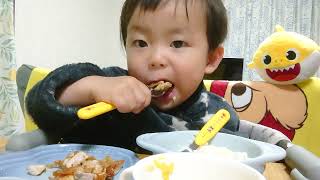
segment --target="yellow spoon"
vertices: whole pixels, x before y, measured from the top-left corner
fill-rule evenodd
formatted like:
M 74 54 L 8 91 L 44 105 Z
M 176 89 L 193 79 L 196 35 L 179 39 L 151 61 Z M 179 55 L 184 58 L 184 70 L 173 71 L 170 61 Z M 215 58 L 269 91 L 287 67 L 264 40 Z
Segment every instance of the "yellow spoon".
M 77 115 L 80 119 L 86 120 L 108 112 L 113 110 L 117 108 L 111 104 L 103 102 L 99 102 L 82 108 L 78 110 Z M 152 97 L 158 97 L 163 95 L 166 91 L 159 91 L 151 89 L 150 88 Z M 167 90 L 166 88 L 165 90 Z
M 196 135 L 195 139 L 191 145 L 182 151 L 185 152 L 191 152 L 201 146 L 206 144 L 209 141 L 219 132 L 221 128 L 223 128 L 226 123 L 230 120 L 230 114 L 227 110 L 223 109 L 220 109 L 217 113 L 210 118 L 207 122 Z
M 115 106 L 112 105 L 104 102 L 100 102 L 82 108 L 78 110 L 77 114 L 79 118 L 85 120 L 90 119 L 97 116 L 113 110 L 115 109 Z

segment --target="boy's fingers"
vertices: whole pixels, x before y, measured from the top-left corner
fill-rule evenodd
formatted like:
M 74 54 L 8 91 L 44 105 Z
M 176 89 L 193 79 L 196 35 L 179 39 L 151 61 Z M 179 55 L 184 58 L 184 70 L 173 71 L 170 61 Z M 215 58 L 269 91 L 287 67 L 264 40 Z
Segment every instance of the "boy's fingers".
M 150 104 L 151 100 L 151 98 L 149 97 L 144 96 L 144 98 L 143 103 L 141 103 L 137 104 L 136 108 L 132 111 L 137 114 L 138 113 L 139 113 L 146 107 Z
M 141 112 L 144 108 L 150 104 L 151 100 L 151 93 L 149 89 L 146 85 L 139 81 L 135 79 L 128 79 L 128 80 L 125 87 L 123 87 L 116 91 L 116 95 L 113 98 L 114 105 L 117 107 L 118 111 L 122 113 L 126 113 L 130 112 L 137 113 Z
M 120 95 L 116 96 L 114 100 L 114 103 L 117 108 L 119 112 L 123 113 L 127 113 L 132 112 L 133 108 L 134 110 L 135 104 L 135 97 L 127 93 L 120 93 Z
M 145 89 L 142 89 L 145 87 L 141 87 L 137 89 L 136 88 L 135 95 L 136 101 L 136 105 L 132 111 L 132 112 L 137 113 L 141 112 L 144 108 L 150 104 L 150 98 L 151 100 L 150 96 L 151 96 L 149 91 Z
M 151 92 L 149 88 L 144 84 L 142 82 L 141 86 L 142 90 L 144 93 L 144 99 L 145 97 L 143 107 L 145 107 L 149 105 L 151 101 Z

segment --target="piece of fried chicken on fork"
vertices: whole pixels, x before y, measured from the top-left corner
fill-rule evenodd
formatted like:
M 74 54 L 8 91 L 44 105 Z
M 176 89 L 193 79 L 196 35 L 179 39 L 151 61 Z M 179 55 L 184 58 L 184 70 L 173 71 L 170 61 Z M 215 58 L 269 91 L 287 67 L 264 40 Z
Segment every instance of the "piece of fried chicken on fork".
M 162 95 L 169 89 L 173 86 L 171 82 L 165 81 L 167 82 L 163 81 L 157 81 L 159 82 L 155 82 L 148 85 L 148 87 L 151 91 L 152 96 L 154 96 L 154 97 Z

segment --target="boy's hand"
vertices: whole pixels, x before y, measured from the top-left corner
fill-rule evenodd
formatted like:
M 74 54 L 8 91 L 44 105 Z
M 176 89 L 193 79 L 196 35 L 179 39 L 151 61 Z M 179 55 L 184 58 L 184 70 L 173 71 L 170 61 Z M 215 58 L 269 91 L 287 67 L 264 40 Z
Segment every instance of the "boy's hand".
M 113 104 L 119 112 L 124 113 L 132 112 L 134 113 L 138 113 L 144 109 L 144 108 L 150 104 L 151 100 L 151 93 L 148 87 L 144 84 L 135 78 L 130 76 L 109 77 L 93 76 L 92 75 L 90 84 L 91 86 L 90 94 L 95 102 L 101 102 L 101 101 Z

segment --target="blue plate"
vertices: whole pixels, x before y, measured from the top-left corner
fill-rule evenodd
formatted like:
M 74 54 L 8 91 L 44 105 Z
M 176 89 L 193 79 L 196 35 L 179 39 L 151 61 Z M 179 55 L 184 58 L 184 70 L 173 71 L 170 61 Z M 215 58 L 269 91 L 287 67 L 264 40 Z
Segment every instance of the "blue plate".
M 49 145 L 36 147 L 36 148 L 21 152 L 7 153 L 0 156 L 0 180 L 4 179 L 8 179 L 8 177 L 16 177 L 21 178 L 27 180 L 34 180 L 47 179 L 52 173 L 55 169 L 51 169 L 40 176 L 34 176 L 28 175 L 26 169 L 28 165 L 37 164 L 46 164 L 54 162 L 56 160 L 61 160 L 65 158 L 68 153 L 79 150 L 84 151 L 91 155 L 95 156 L 97 159 L 101 159 L 108 155 L 112 157 L 112 159 L 117 160 L 125 160 L 124 165 L 118 173 L 114 178 L 115 180 L 119 179 L 120 172 L 134 164 L 139 160 L 135 157 L 135 153 L 129 150 L 121 148 L 108 146 L 96 145 L 69 144 L 57 144 L 55 145 Z
M 229 149 L 234 152 L 246 152 L 249 158 L 240 162 L 242 162 L 256 169 L 261 172 L 265 171 L 264 170 L 264 166 L 266 162 L 273 162 L 281 160 L 286 156 L 286 152 L 281 148 L 275 145 L 263 142 L 245 138 L 238 136 L 223 133 L 219 133 L 207 144 L 214 145 L 220 147 L 225 147 Z M 174 131 L 172 132 L 149 133 L 138 136 L 137 140 L 137 144 L 141 147 L 152 152 L 154 154 L 170 152 L 178 152 L 183 150 L 189 146 L 193 141 L 195 136 L 198 131 Z

